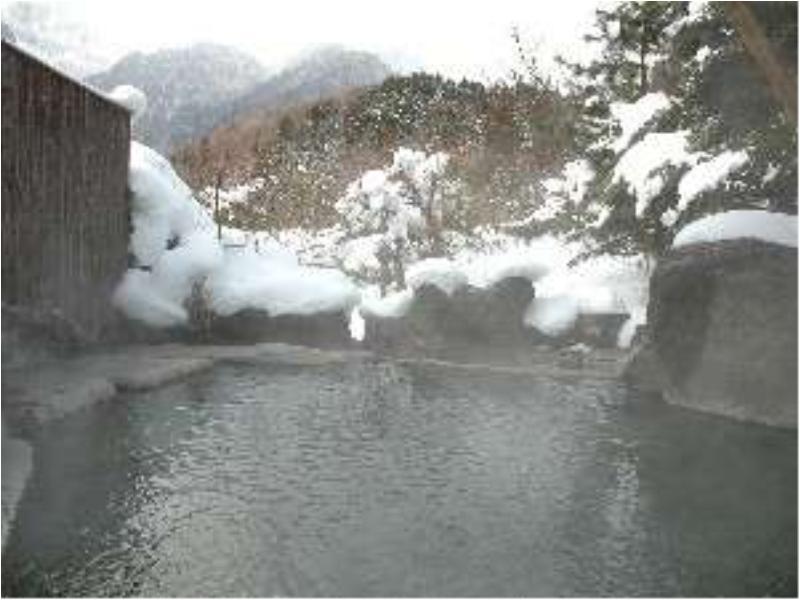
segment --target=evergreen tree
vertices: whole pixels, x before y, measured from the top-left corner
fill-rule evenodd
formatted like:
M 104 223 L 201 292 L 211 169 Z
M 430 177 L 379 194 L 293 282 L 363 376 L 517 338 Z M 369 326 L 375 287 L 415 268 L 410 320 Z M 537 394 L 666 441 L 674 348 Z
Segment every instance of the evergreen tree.
M 668 27 L 687 12 L 686 2 L 624 2 L 616 5 L 610 10 L 600 9 L 596 11 L 596 30 L 584 36 L 586 40 L 602 45 L 602 55 L 586 67 L 577 67 L 576 72 L 588 78 L 589 82 L 604 91 L 607 100 L 634 101 L 651 90 L 650 70 L 663 55 L 668 36 Z
M 705 214 L 739 208 L 764 208 L 796 213 L 797 179 L 796 129 L 754 64 L 722 3 L 711 3 L 689 13 L 685 4 L 643 7 L 641 3 L 623 3 L 611 11 L 598 11 L 597 41 L 605 45 L 602 58 L 578 73 L 584 77 L 572 92 L 587 105 L 579 129 L 583 134 L 583 155 L 589 158 L 597 174 L 587 195 L 593 200 L 576 222 L 575 235 L 590 233 L 595 242 L 594 252 L 643 253 L 657 256 L 670 247 L 674 234 L 685 224 Z M 749 4 L 772 47 L 791 72 L 796 74 L 797 6 L 791 3 L 765 3 L 765 8 Z M 663 141 L 663 152 L 650 152 L 656 162 L 640 164 L 638 177 L 646 182 L 646 194 L 619 175 L 630 155 L 638 151 L 640 157 Z M 613 115 L 627 109 L 648 117 L 620 143 L 621 132 Z M 643 41 L 656 62 L 641 59 L 634 70 L 636 43 L 642 53 Z M 648 112 L 646 106 L 659 104 L 653 92 L 663 93 L 660 109 Z M 649 30 L 659 35 L 646 34 L 645 17 L 654 18 Z

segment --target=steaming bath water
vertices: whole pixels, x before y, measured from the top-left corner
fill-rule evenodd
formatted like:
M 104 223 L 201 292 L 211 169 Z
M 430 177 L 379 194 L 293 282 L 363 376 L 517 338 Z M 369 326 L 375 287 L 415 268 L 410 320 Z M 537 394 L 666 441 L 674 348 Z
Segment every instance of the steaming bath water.
M 126 396 L 69 417 L 39 433 L 35 442 L 35 468 L 2 556 L 4 594 L 193 596 L 590 595 L 794 595 L 797 590 L 797 432 L 766 428 L 690 412 L 634 396 L 612 381 L 547 379 L 476 372 L 468 373 L 367 361 L 336 368 L 229 366 L 155 392 Z

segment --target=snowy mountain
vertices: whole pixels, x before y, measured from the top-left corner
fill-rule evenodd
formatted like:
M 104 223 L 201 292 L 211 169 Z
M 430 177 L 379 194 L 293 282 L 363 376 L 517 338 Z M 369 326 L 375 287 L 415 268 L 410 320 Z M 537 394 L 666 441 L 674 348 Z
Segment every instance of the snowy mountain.
M 247 112 L 279 109 L 293 104 L 325 97 L 347 88 L 379 83 L 390 73 L 389 68 L 374 55 L 335 47 L 326 47 L 307 54 L 272 77 L 255 59 L 232 48 L 210 44 L 200 44 L 186 48 L 163 50 L 149 54 L 135 53 L 128 55 L 107 71 L 87 78 L 89 82 L 108 92 L 117 85 L 130 84 L 144 91 L 148 99 L 148 109 L 134 125 L 134 135 L 143 142 L 163 152 L 168 152 L 189 141 L 200 137 L 219 125 Z
M 118 85 L 130 84 L 145 92 L 149 107 L 134 126 L 134 135 L 143 142 L 161 150 L 167 150 L 206 131 L 210 123 L 215 121 L 222 105 L 250 89 L 268 76 L 268 72 L 255 58 L 227 46 L 205 43 L 182 48 L 169 49 L 148 53 L 135 52 L 124 57 L 108 70 L 88 78 L 89 83 L 108 92 Z
M 366 52 L 350 50 L 335 45 L 318 48 L 297 59 L 277 74 L 230 103 L 227 112 L 229 116 L 250 112 L 254 110 L 273 110 L 304 102 L 317 100 L 345 89 L 379 84 L 391 74 L 390 68 L 375 55 Z

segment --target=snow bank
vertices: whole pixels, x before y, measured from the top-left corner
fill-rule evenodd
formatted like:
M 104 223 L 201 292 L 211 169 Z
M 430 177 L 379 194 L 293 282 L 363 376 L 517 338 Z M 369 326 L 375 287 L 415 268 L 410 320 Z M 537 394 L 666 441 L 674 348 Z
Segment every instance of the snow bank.
M 191 192 L 175 173 L 168 161 L 151 149 L 132 141 L 129 172 L 129 187 L 132 193 L 131 218 L 133 229 L 130 240 L 130 248 L 140 268 L 128 270 L 113 296 L 112 302 L 130 317 L 156 327 L 165 327 L 185 324 L 189 318 L 184 303 L 191 294 L 193 286 L 204 278 L 208 272 L 218 267 L 222 260 L 222 252 L 214 236 L 214 223 L 193 198 Z
M 415 263 L 408 268 L 406 279 L 407 283 L 412 290 L 416 290 L 423 285 L 428 284 L 434 285 L 450 296 L 458 289 L 467 285 L 469 279 L 453 262 L 445 258 L 429 258 Z
M 677 234 L 673 242 L 673 248 L 682 247 L 692 244 L 742 238 L 752 238 L 768 242 L 791 247 L 797 247 L 797 216 L 793 215 L 755 210 L 735 210 L 711 215 L 690 223 Z
M 222 267 L 210 273 L 205 287 L 208 293 L 210 307 L 216 314 L 227 316 L 247 308 L 266 310 L 271 316 L 288 315 L 305 315 L 342 310 L 348 312 L 359 302 L 359 291 L 344 274 L 337 270 L 311 267 L 300 267 L 295 261 L 287 260 L 285 254 L 259 253 L 248 247 L 238 251 L 226 252 Z
M 344 274 L 335 270 L 300 266 L 295 255 L 269 236 L 259 238 L 243 248 L 230 248 L 225 252 L 216 237 L 216 227 L 211 218 L 176 174 L 167 160 L 151 149 L 132 142 L 128 184 L 132 193 L 131 216 L 133 227 L 129 247 L 138 265 L 127 271 L 113 296 L 112 302 L 131 318 L 156 327 L 185 325 L 189 317 L 185 305 L 196 285 L 201 284 L 207 305 L 219 315 L 229 315 L 247 307 L 266 310 L 272 315 L 291 314 L 303 315 L 338 310 L 350 310 L 358 301 L 358 291 Z
M 688 151 L 688 131 L 677 131 L 675 132 L 661 132 L 649 133 L 625 152 L 615 167 L 612 178 L 612 183 L 625 182 L 631 187 L 636 199 L 636 217 L 641 217 L 647 209 L 650 203 L 661 191 L 666 182 L 659 169 L 668 166 L 694 165 L 700 156 Z
M 678 189 L 679 194 L 678 211 L 683 211 L 695 197 L 705 191 L 716 188 L 728 175 L 745 165 L 749 158 L 746 151 L 733 151 L 727 150 L 709 160 L 697 164 L 682 177 Z
M 139 89 L 130 85 L 121 85 L 114 88 L 107 96 L 113 101 L 127 108 L 132 114 L 132 119 L 137 119 L 145 112 L 147 105 L 147 99 L 145 94 Z
M 655 92 L 646 94 L 633 103 L 627 103 L 617 102 L 610 105 L 611 114 L 618 120 L 622 131 L 620 135 L 611 146 L 614 152 L 619 152 L 627 148 L 632 138 L 650 121 L 659 114 L 669 108 L 671 100 L 662 92 Z

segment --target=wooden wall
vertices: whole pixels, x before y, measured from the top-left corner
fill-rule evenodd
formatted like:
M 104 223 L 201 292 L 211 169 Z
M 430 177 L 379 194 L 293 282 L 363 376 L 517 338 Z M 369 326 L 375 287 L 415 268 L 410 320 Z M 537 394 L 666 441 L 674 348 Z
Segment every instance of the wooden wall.
M 3 40 L 2 47 L 2 227 L 2 303 L 59 311 L 82 327 L 93 338 L 104 338 L 115 321 L 109 296 L 126 268 L 129 227 L 127 200 L 127 177 L 130 146 L 130 113 L 82 84 L 72 80 Z

